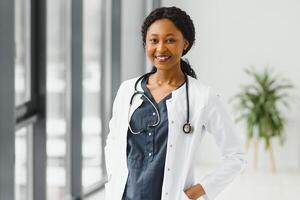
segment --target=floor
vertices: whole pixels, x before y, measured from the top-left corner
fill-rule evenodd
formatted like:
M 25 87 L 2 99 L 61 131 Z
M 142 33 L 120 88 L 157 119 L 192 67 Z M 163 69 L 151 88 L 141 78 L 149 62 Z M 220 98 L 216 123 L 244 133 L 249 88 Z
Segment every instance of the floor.
M 248 169 L 240 175 L 232 184 L 228 186 L 222 194 L 220 194 L 216 200 L 284 200 L 298 200 L 300 196 L 300 170 L 295 170 L 279 171 L 275 174 L 267 170 L 258 170 Z M 86 200 L 105 200 L 104 191 L 102 191 Z

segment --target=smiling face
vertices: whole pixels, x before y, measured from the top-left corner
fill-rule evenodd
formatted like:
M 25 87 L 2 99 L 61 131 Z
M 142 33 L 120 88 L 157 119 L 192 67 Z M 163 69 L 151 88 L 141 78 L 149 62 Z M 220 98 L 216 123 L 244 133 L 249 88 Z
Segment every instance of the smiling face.
M 168 19 L 159 19 L 151 24 L 147 31 L 146 38 L 146 43 L 145 48 L 147 56 L 153 65 L 159 70 L 169 70 L 175 67 L 180 67 L 180 61 L 182 54 L 183 50 L 189 46 L 188 42 L 183 36 L 181 32 L 173 23 L 173 22 Z

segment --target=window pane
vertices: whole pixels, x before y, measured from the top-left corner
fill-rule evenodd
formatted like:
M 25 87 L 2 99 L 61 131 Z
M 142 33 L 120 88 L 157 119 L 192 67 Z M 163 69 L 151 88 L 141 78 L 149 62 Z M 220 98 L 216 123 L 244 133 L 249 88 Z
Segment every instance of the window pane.
M 66 199 L 66 172 L 67 160 L 66 155 L 67 111 L 67 73 L 69 66 L 70 48 L 70 39 L 69 35 L 70 29 L 70 13 L 69 15 L 70 8 L 69 1 L 55 0 L 48 0 L 47 3 L 47 199 L 52 200 L 52 199 L 59 200 Z
M 100 59 L 101 51 L 100 53 L 101 41 L 101 1 L 97 0 L 90 0 L 88 1 L 83 1 L 84 5 L 83 20 L 83 33 L 84 37 L 83 42 L 83 58 L 84 62 L 83 69 L 83 149 L 83 163 L 82 180 L 83 190 L 84 190 L 103 179 L 103 171 L 101 167 L 101 150 L 102 152 L 101 138 L 100 101 Z
M 15 0 L 15 49 L 16 53 L 15 58 L 15 104 L 19 105 L 29 100 L 31 91 L 30 84 L 31 77 L 30 56 L 30 41 L 31 43 L 30 36 L 31 32 L 30 30 L 31 26 L 30 19 L 30 0 Z
M 30 134 L 32 134 L 32 127 L 28 127 L 28 128 L 24 127 L 16 132 L 15 143 L 15 199 L 18 200 L 26 200 L 30 198 L 28 198 L 29 192 L 29 180 L 30 176 L 29 171 L 29 152 L 30 154 L 29 147 L 30 147 L 29 142 Z

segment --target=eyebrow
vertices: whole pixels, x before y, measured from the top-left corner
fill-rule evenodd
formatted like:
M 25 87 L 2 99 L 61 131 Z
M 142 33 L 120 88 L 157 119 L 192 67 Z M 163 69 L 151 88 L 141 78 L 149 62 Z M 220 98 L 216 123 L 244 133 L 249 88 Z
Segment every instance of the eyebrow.
M 174 36 L 174 34 L 173 33 L 169 33 L 165 36 Z M 151 36 L 158 36 L 158 34 L 152 33 Z

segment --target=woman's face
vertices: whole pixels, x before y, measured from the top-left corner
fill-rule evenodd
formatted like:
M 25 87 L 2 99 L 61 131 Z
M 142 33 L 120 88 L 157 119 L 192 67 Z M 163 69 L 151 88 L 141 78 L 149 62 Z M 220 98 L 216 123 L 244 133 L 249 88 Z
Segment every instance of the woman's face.
M 160 70 L 169 70 L 174 67 L 180 66 L 180 61 L 182 54 L 183 50 L 189 46 L 188 42 L 183 36 L 181 32 L 173 23 L 173 22 L 168 19 L 161 19 L 152 23 L 148 29 L 146 36 L 146 43 L 145 47 L 146 53 L 149 59 L 156 68 Z

